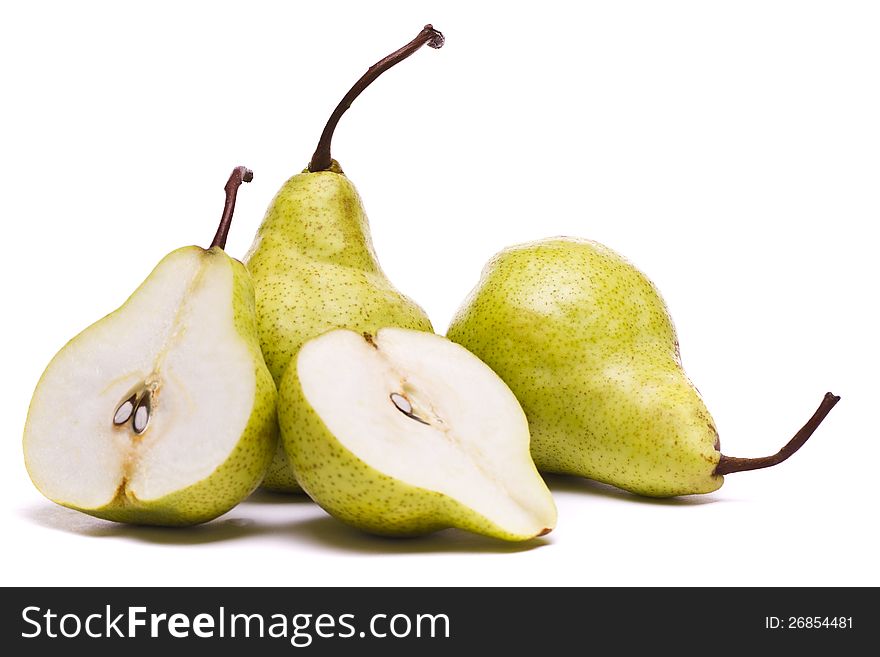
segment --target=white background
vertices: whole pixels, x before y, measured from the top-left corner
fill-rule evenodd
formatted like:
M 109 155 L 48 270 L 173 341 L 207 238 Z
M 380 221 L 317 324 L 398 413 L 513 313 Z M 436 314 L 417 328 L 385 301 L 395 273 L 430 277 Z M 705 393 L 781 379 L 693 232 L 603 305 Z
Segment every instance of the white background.
M 3 248 L 2 399 L 2 584 L 144 584 L 329 585 L 335 584 L 878 585 L 877 544 L 878 395 L 877 228 L 880 214 L 880 11 L 872 2 L 671 2 L 559 3 L 155 2 L 5 3 L 0 11 L 0 174 Z M 210 242 L 222 206 L 224 182 L 234 164 L 253 168 L 256 181 L 242 189 L 227 251 L 242 257 L 274 192 L 306 165 L 330 110 L 366 67 L 409 40 L 429 20 L 448 37 L 442 51 L 423 50 L 388 73 L 359 99 L 340 124 L 333 152 L 363 195 L 380 260 L 392 281 L 427 310 L 440 333 L 492 254 L 508 244 L 559 234 L 596 238 L 628 256 L 659 285 L 676 321 L 684 363 L 714 414 L 727 454 L 752 457 L 774 452 L 807 419 L 828 389 L 844 398 L 802 453 L 774 470 L 731 475 L 720 492 L 696 498 L 653 502 L 577 479 L 550 478 L 560 512 L 558 529 L 544 539 L 515 547 L 451 531 L 416 540 L 383 540 L 352 531 L 306 500 L 259 494 L 209 525 L 187 530 L 132 528 L 101 521 L 52 505 L 31 486 L 23 466 L 20 439 L 30 395 L 48 359 L 74 334 L 121 303 L 166 252 L 184 244 Z

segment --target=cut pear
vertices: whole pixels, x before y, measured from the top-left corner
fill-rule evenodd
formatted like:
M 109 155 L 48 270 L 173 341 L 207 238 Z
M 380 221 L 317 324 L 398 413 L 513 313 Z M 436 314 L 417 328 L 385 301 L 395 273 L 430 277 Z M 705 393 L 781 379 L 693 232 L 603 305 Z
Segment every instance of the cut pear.
M 104 518 L 151 524 L 189 524 L 213 518 L 231 508 L 257 486 L 274 450 L 273 417 L 275 390 L 258 348 L 252 286 L 244 267 L 217 248 L 184 247 L 166 256 L 124 305 L 71 340 L 50 363 L 33 396 L 24 433 L 25 460 L 31 478 L 41 492 L 55 502 Z
M 285 444 L 300 485 L 331 514 L 371 532 L 386 534 L 417 534 L 451 526 L 510 540 L 522 540 L 546 533 L 556 525 L 555 503 L 529 456 L 529 427 L 520 405 L 504 382 L 472 353 L 436 334 L 397 328 L 383 328 L 374 336 L 341 329 L 332 331 L 306 343 L 282 382 L 278 412 Z

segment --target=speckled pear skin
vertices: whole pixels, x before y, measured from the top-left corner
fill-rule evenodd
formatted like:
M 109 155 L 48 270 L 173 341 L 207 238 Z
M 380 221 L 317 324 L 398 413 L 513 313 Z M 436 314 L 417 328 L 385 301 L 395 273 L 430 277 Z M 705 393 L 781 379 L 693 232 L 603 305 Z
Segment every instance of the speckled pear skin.
M 306 170 L 291 178 L 284 184 L 271 203 L 245 261 L 254 281 L 260 342 L 266 363 L 277 385 L 287 367 L 305 341 L 337 327 L 373 333 L 386 325 L 432 332 L 430 320 L 418 305 L 395 289 L 382 271 L 373 249 L 367 218 L 357 191 L 334 160 L 331 170 L 311 173 Z M 268 489 L 283 492 L 300 492 L 285 452 L 280 448 L 262 485 Z
M 646 496 L 663 497 L 712 492 L 722 486 L 723 478 L 713 473 L 720 457 L 716 427 L 700 396 L 682 369 L 674 326 L 660 294 L 648 278 L 616 252 L 596 242 L 571 238 L 555 238 L 510 247 L 493 257 L 483 270 L 482 278 L 454 317 L 446 336 L 480 357 L 506 382 L 521 403 L 530 424 L 532 457 L 540 471 L 583 476 Z
M 223 258 L 228 262 L 233 274 L 233 319 L 237 332 L 251 353 L 256 377 L 256 388 L 254 406 L 247 424 L 237 445 L 224 462 L 203 480 L 157 500 L 144 501 L 132 498 L 121 489 L 114 500 L 103 508 L 87 509 L 58 503 L 99 518 L 132 524 L 170 526 L 184 526 L 207 522 L 227 512 L 243 500 L 259 486 L 276 449 L 278 441 L 275 411 L 277 394 L 275 385 L 263 360 L 257 336 L 254 292 L 250 277 L 243 264 L 231 258 L 217 246 L 207 250 L 191 246 L 183 249 L 197 249 L 205 258 Z M 174 252 L 166 258 L 174 257 Z
M 508 541 L 528 540 L 535 536 L 513 534 L 447 495 L 412 485 L 386 475 L 368 465 L 338 441 L 308 402 L 303 394 L 294 359 L 279 387 L 278 411 L 282 440 L 291 459 L 299 484 L 306 493 L 329 514 L 346 523 L 369 533 L 388 536 L 417 536 L 452 527 Z

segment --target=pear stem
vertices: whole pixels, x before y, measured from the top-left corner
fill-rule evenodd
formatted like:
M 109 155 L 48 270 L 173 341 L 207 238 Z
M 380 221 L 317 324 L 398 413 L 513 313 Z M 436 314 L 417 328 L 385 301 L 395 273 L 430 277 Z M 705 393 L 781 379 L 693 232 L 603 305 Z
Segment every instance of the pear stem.
M 743 458 L 729 457 L 722 454 L 713 474 L 722 475 L 774 466 L 786 460 L 803 446 L 841 398 L 828 392 L 813 415 L 791 440 L 774 455 L 757 458 Z
M 226 199 L 222 216 L 217 231 L 209 248 L 218 247 L 221 249 L 225 249 L 227 239 L 235 206 L 238 189 L 243 182 L 251 182 L 253 178 L 253 172 L 243 166 L 238 166 L 232 172 L 225 186 Z
M 443 46 L 445 37 L 428 23 L 411 42 L 387 56 L 372 66 L 368 70 L 355 84 L 343 98 L 334 110 L 325 126 L 316 149 L 309 164 L 308 171 L 313 172 L 324 171 L 330 168 L 332 163 L 331 152 L 331 142 L 336 127 L 340 119 L 356 98 L 374 81 L 387 70 L 410 56 L 424 45 L 437 49 Z

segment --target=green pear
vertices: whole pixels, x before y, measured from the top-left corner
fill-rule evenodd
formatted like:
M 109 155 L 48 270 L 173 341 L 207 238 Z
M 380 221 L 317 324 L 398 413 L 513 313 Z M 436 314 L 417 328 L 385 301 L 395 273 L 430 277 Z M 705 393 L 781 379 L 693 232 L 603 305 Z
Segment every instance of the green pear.
M 227 201 L 212 247 L 185 246 L 168 254 L 123 305 L 73 338 L 54 356 L 37 385 L 29 409 L 23 440 L 25 463 L 33 483 L 49 500 L 94 516 L 121 522 L 160 525 L 189 525 L 213 519 L 232 508 L 258 486 L 276 449 L 275 387 L 261 355 L 258 343 L 253 285 L 244 266 L 223 251 L 239 185 L 253 176 L 250 171 L 238 166 L 226 185 Z
M 511 247 L 495 255 L 484 268 L 480 282 L 464 302 L 451 323 L 447 336 L 479 356 L 508 384 L 524 408 L 529 421 L 532 455 L 540 471 L 579 475 L 643 495 L 661 497 L 712 492 L 722 486 L 724 474 L 774 465 L 786 459 L 805 442 L 839 398 L 828 393 L 814 416 L 782 450 L 769 458 L 745 459 L 722 456 L 716 426 L 701 397 L 682 368 L 675 328 L 660 294 L 648 278 L 620 255 L 597 242 L 568 238 L 555 238 Z
M 465 349 L 436 334 L 399 328 L 383 328 L 374 335 L 338 329 L 306 342 L 288 368 L 279 389 L 278 413 L 283 439 L 302 487 L 320 506 L 339 519 L 371 533 L 387 535 L 416 535 L 452 526 L 504 540 L 524 540 L 549 532 L 556 523 L 556 507 L 530 456 L 528 421 L 512 392 L 492 370 Z
M 254 281 L 260 342 L 267 365 L 277 385 L 304 342 L 335 327 L 371 332 L 385 326 L 396 326 L 427 331 L 433 331 L 429 317 L 418 305 L 397 290 L 382 271 L 373 248 L 366 214 L 356 189 L 330 154 L 332 135 L 340 117 L 361 91 L 383 72 L 426 44 L 434 48 L 442 47 L 443 36 L 428 25 L 411 43 L 374 65 L 345 96 L 330 118 L 308 168 L 285 183 L 270 204 L 245 261 Z M 280 446 L 262 485 L 269 489 L 282 492 L 300 492 L 288 456 Z

